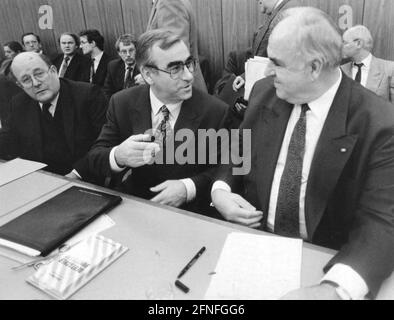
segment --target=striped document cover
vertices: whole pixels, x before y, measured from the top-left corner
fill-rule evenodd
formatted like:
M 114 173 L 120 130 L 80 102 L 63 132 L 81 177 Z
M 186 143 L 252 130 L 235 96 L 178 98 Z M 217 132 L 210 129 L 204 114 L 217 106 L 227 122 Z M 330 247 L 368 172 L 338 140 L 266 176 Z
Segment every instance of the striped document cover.
M 110 239 L 100 235 L 94 235 L 82 241 L 47 264 L 42 265 L 36 273 L 29 277 L 26 281 L 44 291 L 48 294 L 58 299 L 67 299 L 96 275 L 114 261 L 126 252 L 128 248 Z

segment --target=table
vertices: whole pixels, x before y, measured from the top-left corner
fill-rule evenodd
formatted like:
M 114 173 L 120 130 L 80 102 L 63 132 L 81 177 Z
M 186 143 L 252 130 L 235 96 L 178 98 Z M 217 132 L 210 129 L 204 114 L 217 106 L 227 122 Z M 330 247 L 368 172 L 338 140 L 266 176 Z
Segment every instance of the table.
M 78 185 L 121 195 L 123 202 L 107 214 L 116 222 L 115 226 L 100 233 L 130 248 L 128 252 L 99 274 L 70 298 L 72 299 L 150 299 L 152 293 L 164 287 L 170 295 L 166 298 L 202 300 L 210 282 L 210 273 L 214 270 L 225 240 L 228 233 L 237 231 L 264 234 L 264 232 L 178 209 L 160 205 L 128 195 L 47 173 L 38 171 L 0 187 L 0 217 L 8 216 L 7 213 L 20 214 L 43 202 L 73 185 Z M 0 255 L 0 299 L 49 299 L 51 298 L 25 281 L 34 271 L 33 267 L 17 271 L 10 270 L 18 263 Z M 322 268 L 335 253 L 334 250 L 303 243 L 301 285 L 305 286 L 316 284 L 323 275 Z M 181 279 L 190 289 L 189 293 L 185 294 L 173 286 L 176 276 L 188 261 L 203 245 L 208 249 L 199 259 L 198 264 Z M 384 283 L 378 299 L 392 299 L 394 295 L 394 275 Z

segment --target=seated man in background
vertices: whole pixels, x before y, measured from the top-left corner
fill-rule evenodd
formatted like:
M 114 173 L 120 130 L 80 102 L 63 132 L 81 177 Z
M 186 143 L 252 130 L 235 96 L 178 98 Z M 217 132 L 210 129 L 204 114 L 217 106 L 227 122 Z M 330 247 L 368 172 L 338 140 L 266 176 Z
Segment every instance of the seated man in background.
M 75 168 L 82 176 L 85 171 L 85 156 L 98 135 L 105 120 L 105 114 L 107 107 L 107 102 L 99 87 L 86 83 L 73 81 L 59 78 L 56 68 L 46 56 L 32 52 L 24 52 L 15 57 L 11 66 L 11 71 L 18 85 L 25 91 L 12 99 L 10 119 L 7 126 L 0 135 L 0 148 L 3 158 L 10 159 L 17 157 L 42 162 L 47 164 L 46 170 L 59 174 L 75 177 L 71 172 Z
M 343 52 L 344 58 L 350 58 L 351 62 L 345 64 L 341 66 L 342 70 L 350 77 L 378 95 L 391 102 L 394 102 L 394 61 L 390 61 L 377 58 L 370 53 L 373 47 L 373 39 L 369 30 L 364 26 L 360 25 L 356 25 L 344 32 L 343 37 L 344 46 L 343 47 Z
M 322 11 L 312 8 L 294 8 L 288 10 L 271 34 L 268 46 L 268 56 L 271 62 L 267 70 L 268 78 L 258 81 L 252 90 L 247 111 L 240 129 L 251 129 L 251 148 L 242 152 L 251 159 L 251 170 L 238 176 L 232 175 L 232 166 L 221 168 L 218 179 L 212 189 L 212 200 L 217 209 L 227 220 L 289 237 L 301 238 L 315 244 L 339 250 L 323 269 L 326 273 L 319 285 L 300 289 L 289 294 L 286 298 L 317 299 L 362 299 L 368 292 L 372 298 L 376 295 L 383 280 L 392 273 L 394 266 L 394 111 L 392 105 L 342 74 L 339 67 L 342 56 L 342 40 L 333 21 Z M 238 187 L 242 196 L 231 192 Z
M 196 64 L 186 44 L 177 36 L 169 31 L 159 29 L 145 32 L 138 40 L 136 58 L 141 73 L 147 84 L 120 91 L 111 97 L 107 117 L 107 121 L 99 137 L 89 153 L 90 172 L 106 177 L 111 177 L 128 172 L 123 178 L 122 191 L 159 203 L 204 213 L 209 204 L 209 192 L 214 167 L 208 164 L 198 164 L 196 148 L 198 144 L 193 145 L 193 161 L 183 164 L 177 162 L 176 151 L 182 141 L 175 141 L 172 150 L 166 141 L 182 130 L 186 130 L 196 138 L 198 129 L 211 129 L 218 130 L 223 127 L 227 106 L 219 100 L 193 87 L 194 73 Z M 159 142 L 162 146 L 161 152 L 166 155 L 161 163 L 152 161 L 159 150 Z M 151 137 L 152 129 L 156 129 L 162 135 L 152 143 Z M 168 161 L 168 153 L 173 160 Z M 212 152 L 217 153 L 216 147 Z
M 107 72 L 108 63 L 112 60 L 104 51 L 104 38 L 98 30 L 93 29 L 85 30 L 79 33 L 80 39 L 80 46 L 84 55 L 85 55 L 90 59 L 89 66 L 89 82 L 97 85 L 103 88 Z
M 90 70 L 89 66 L 90 60 L 85 56 L 78 52 L 79 46 L 79 39 L 74 33 L 65 32 L 60 36 L 59 41 L 62 54 L 60 54 L 53 60 L 53 64 L 54 64 L 58 71 L 59 77 L 68 79 L 76 81 L 80 81 L 89 82 L 89 74 Z
M 112 61 L 108 64 L 107 74 L 103 90 L 106 96 L 109 100 L 113 94 L 121 90 L 126 89 L 139 84 L 143 84 L 144 82 L 140 76 L 138 80 L 136 77 L 139 73 L 137 66 L 136 68 L 135 53 L 136 55 L 135 48 L 136 41 L 133 35 L 129 34 L 124 34 L 117 39 L 115 46 L 120 58 Z
M 25 51 L 30 52 L 43 53 L 42 48 L 41 41 L 39 36 L 31 32 L 29 32 L 24 34 L 23 34 L 21 38 L 22 39 L 22 43 L 25 49 Z

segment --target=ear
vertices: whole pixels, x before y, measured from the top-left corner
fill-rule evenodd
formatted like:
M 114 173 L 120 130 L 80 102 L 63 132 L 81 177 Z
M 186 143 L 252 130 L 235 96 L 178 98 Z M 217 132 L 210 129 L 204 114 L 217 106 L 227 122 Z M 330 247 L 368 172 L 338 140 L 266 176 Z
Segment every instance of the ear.
M 311 70 L 310 68 L 311 73 L 310 74 L 312 81 L 314 81 L 318 79 L 320 75 L 323 68 L 323 63 L 320 61 L 316 59 L 311 62 L 310 66 Z
M 50 70 L 57 74 L 58 72 L 58 71 L 55 65 L 51 65 Z
M 154 84 L 154 80 L 152 79 L 152 75 L 154 71 L 152 71 L 152 69 L 148 67 L 142 66 L 140 69 L 140 73 L 143 78 L 147 84 L 151 85 Z

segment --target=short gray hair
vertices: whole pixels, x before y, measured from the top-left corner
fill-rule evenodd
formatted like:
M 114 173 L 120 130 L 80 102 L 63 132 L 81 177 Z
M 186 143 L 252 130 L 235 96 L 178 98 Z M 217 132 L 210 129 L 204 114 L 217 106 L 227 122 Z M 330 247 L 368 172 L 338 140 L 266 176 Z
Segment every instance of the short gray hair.
M 272 32 L 271 37 L 276 37 L 287 36 L 293 38 L 293 47 L 296 51 L 295 56 L 301 58 L 305 61 L 311 62 L 318 59 L 324 68 L 333 68 L 339 66 L 342 58 L 342 38 L 337 27 L 331 18 L 325 13 L 317 8 L 309 7 L 296 7 L 285 10 L 281 16 L 281 19 Z
M 350 34 L 356 41 L 356 39 L 363 40 L 363 48 L 369 51 L 371 51 L 373 47 L 373 39 L 371 34 L 368 28 L 363 25 L 356 25 L 352 27 L 345 31 L 345 34 Z
M 172 32 L 164 29 L 157 29 L 148 31 L 142 34 L 138 39 L 136 47 L 136 61 L 139 68 L 146 65 L 151 64 L 155 64 L 151 57 L 151 50 L 154 45 L 158 43 L 159 49 L 166 50 L 182 40 L 178 36 Z

